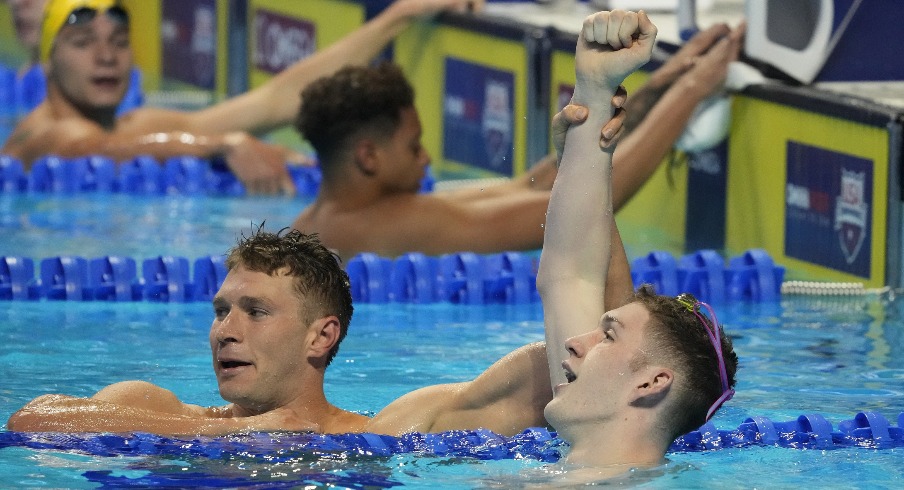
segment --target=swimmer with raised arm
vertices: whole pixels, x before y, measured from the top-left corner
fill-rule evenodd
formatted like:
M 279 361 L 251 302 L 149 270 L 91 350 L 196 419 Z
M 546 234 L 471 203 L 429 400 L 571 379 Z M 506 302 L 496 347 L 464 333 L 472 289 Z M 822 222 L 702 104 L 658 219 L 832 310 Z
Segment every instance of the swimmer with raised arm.
M 567 462 L 591 468 L 593 477 L 611 476 L 633 467 L 660 464 L 668 447 L 676 437 L 700 426 L 732 395 L 737 358 L 710 308 L 687 295 L 672 298 L 655 295 L 647 286 L 641 287 L 630 304 L 607 311 L 602 299 L 608 292 L 605 285 L 612 241 L 612 160 L 610 150 L 599 147 L 593 128 L 608 119 L 612 108 L 599 102 L 611 96 L 621 79 L 649 57 L 657 30 L 645 14 L 617 11 L 593 15 L 584 24 L 576 54 L 577 85 L 572 103 L 589 108 L 588 122 L 568 129 L 559 174 L 552 190 L 537 285 L 543 302 L 548 361 L 555 396 L 545 409 L 546 419 L 571 446 Z
M 54 154 L 66 157 L 103 154 L 120 161 L 139 155 L 151 155 L 161 160 L 171 156 L 190 155 L 206 158 L 222 157 L 251 193 L 292 193 L 295 188 L 284 164 L 298 157 L 284 148 L 264 142 L 254 136 L 291 123 L 301 102 L 300 92 L 310 82 L 350 64 L 366 64 L 413 21 L 446 10 L 480 7 L 483 1 L 453 0 L 397 0 L 372 20 L 334 44 L 291 66 L 260 87 L 202 110 L 188 112 L 142 107 L 117 118 L 116 110 L 127 90 L 132 62 L 132 52 L 129 40 L 130 17 L 118 0 L 48 0 L 43 18 L 40 55 L 47 72 L 47 99 L 20 122 L 0 152 L 20 159 L 27 167 L 41 155 Z

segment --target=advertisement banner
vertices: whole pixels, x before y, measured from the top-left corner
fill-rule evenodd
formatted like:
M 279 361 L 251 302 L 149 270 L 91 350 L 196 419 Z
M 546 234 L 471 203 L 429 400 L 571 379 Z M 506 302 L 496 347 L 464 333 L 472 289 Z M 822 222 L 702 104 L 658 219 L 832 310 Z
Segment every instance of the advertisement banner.
M 303 19 L 284 15 L 262 8 L 254 11 L 252 31 L 255 37 L 253 44 L 253 65 L 257 69 L 270 74 L 277 74 L 295 62 L 308 57 L 316 52 L 316 28 L 314 24 Z
M 196 87 L 211 90 L 216 89 L 217 61 L 217 17 L 215 0 L 163 0 L 161 13 L 162 71 L 163 77 L 170 80 L 186 83 Z
M 785 255 L 865 278 L 870 276 L 870 253 L 872 241 L 871 210 L 873 206 L 873 161 L 866 159 L 789 140 L 787 147 L 787 177 L 785 197 Z
M 513 171 L 513 145 L 514 111 L 513 107 L 514 85 L 514 73 L 508 72 L 453 58 L 447 56 L 445 70 L 446 75 L 443 110 L 443 158 L 505 175 L 511 175 Z
M 726 250 L 733 255 L 751 248 L 762 248 L 787 269 L 786 280 L 841 282 L 861 282 L 867 287 L 880 287 L 886 284 L 889 206 L 889 190 L 895 185 L 889 163 L 890 138 L 886 126 L 820 114 L 825 107 L 819 103 L 808 109 L 790 106 L 790 96 L 782 103 L 737 95 L 733 109 L 734 118 L 730 135 L 726 232 Z M 852 118 L 860 113 L 851 111 L 846 114 Z

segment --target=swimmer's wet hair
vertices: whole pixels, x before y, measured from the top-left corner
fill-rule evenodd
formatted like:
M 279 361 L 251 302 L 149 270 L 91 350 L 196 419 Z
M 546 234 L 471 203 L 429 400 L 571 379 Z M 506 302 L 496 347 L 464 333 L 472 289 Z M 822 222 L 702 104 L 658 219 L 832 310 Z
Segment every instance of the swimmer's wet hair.
M 285 228 L 276 233 L 266 232 L 263 223 L 247 237 L 243 233 L 237 243 L 228 253 L 225 264 L 228 270 L 241 266 L 251 271 L 265 273 L 272 276 L 287 268 L 285 274 L 293 277 L 295 289 L 303 303 L 303 318 L 306 323 L 334 314 L 340 321 L 340 338 L 328 356 L 327 366 L 338 352 L 339 345 L 346 335 L 353 313 L 353 309 L 349 278 L 341 266 L 340 259 L 322 244 L 316 234 L 304 234 L 296 230 Z
M 324 172 L 327 176 L 333 171 L 332 163 L 342 158 L 343 151 L 351 150 L 352 138 L 364 133 L 383 139 L 390 138 L 400 123 L 402 110 L 414 106 L 414 90 L 398 66 L 387 62 L 374 67 L 351 66 L 341 69 L 333 75 L 319 79 L 303 90 L 301 107 L 294 126 L 315 149 Z
M 650 313 L 650 320 L 647 326 L 646 342 L 649 347 L 646 354 L 632 359 L 632 364 L 638 368 L 644 365 L 654 363 L 669 367 L 678 373 L 675 402 L 669 411 L 668 422 L 674 433 L 672 439 L 697 428 L 705 423 L 708 409 L 723 394 L 718 357 L 708 334 L 699 317 L 675 298 L 656 294 L 651 285 L 645 284 L 636 291 L 634 300 L 642 304 Z M 718 333 L 729 387 L 734 387 L 738 360 L 729 337 L 720 329 L 715 329 Z

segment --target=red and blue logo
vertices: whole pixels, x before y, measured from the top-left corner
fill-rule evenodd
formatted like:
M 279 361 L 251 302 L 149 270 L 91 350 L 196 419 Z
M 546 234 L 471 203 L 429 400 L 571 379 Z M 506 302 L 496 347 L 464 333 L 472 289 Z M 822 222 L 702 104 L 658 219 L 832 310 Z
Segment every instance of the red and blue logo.
M 872 231 L 870 210 L 873 202 L 873 161 L 847 154 L 790 141 L 787 146 L 787 176 L 785 192 L 785 255 L 865 278 L 870 276 Z

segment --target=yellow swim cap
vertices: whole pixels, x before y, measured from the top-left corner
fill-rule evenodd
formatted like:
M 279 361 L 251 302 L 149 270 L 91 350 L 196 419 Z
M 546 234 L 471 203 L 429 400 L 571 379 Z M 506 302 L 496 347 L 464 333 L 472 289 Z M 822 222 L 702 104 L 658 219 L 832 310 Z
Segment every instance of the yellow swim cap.
M 56 36 L 61 28 L 65 25 L 71 13 L 76 10 L 82 8 L 87 8 L 101 11 L 105 11 L 110 8 L 119 4 L 118 0 L 48 0 L 44 12 L 41 34 L 40 51 L 41 62 L 46 62 L 49 58 L 52 46 Z

